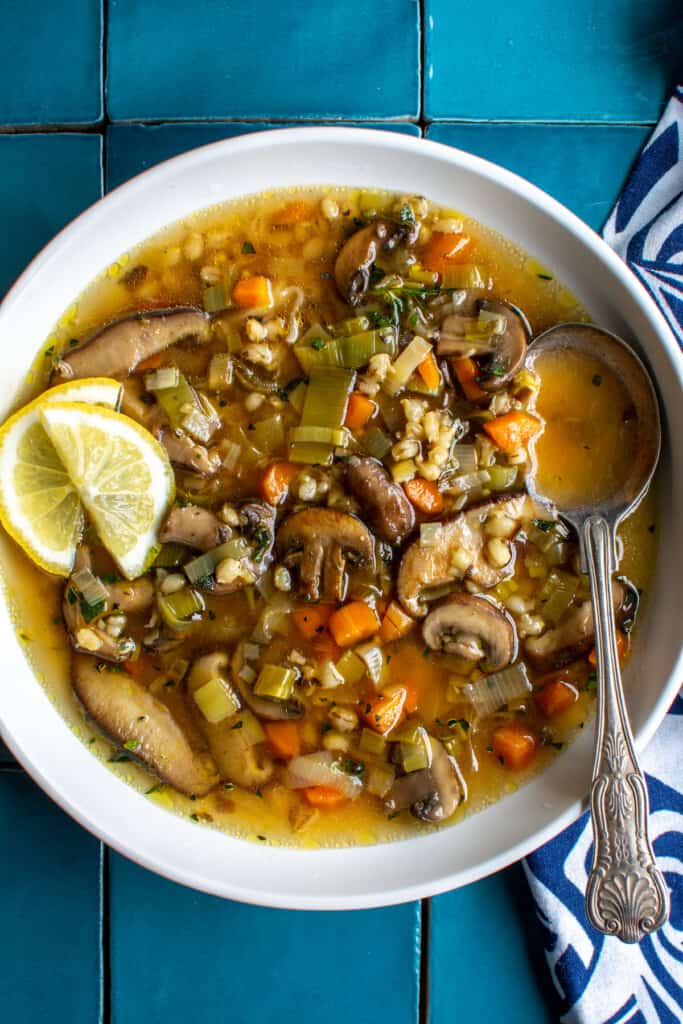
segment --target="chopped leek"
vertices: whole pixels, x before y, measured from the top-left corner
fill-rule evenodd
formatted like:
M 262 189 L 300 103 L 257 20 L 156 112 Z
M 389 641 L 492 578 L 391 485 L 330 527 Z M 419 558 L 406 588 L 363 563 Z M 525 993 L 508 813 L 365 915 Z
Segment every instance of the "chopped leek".
M 450 289 L 485 289 L 487 286 L 486 280 L 478 266 L 473 264 L 452 264 L 445 266 L 442 275 L 442 287 Z
M 515 484 L 517 477 L 517 466 L 505 466 L 496 464 L 489 467 L 486 471 L 488 473 L 490 486 L 495 491 L 499 491 L 509 489 Z
M 429 767 L 431 763 L 431 746 L 426 729 L 422 726 L 415 726 L 410 730 L 403 729 L 397 738 L 392 735 L 392 739 L 399 738 L 399 747 L 402 766 L 405 772 L 419 771 Z
M 293 444 L 300 443 L 306 443 L 323 444 L 341 447 L 346 447 L 348 443 L 348 432 L 343 428 L 333 429 L 333 428 L 318 426 L 300 426 L 292 430 L 290 434 L 290 439 Z
M 158 369 L 145 372 L 144 380 L 145 388 L 148 391 L 154 391 L 162 389 L 176 387 L 179 381 L 179 369 L 175 366 L 165 366 Z
M 472 444 L 458 444 L 453 447 L 452 453 L 453 457 L 456 461 L 458 471 L 460 475 L 477 471 L 478 466 L 477 447 Z
M 297 675 L 296 670 L 277 665 L 266 664 L 262 668 L 254 687 L 254 693 L 259 696 L 282 701 L 290 699 L 293 693 Z
M 212 724 L 217 724 L 240 709 L 240 701 L 229 682 L 221 677 L 215 677 L 194 691 L 193 698 L 207 721 Z
M 168 568 L 175 567 L 181 564 L 188 553 L 188 548 L 182 544 L 174 543 L 163 544 L 155 560 L 154 565 L 156 567 Z
M 571 605 L 579 589 L 580 581 L 578 577 L 560 570 L 553 570 L 548 577 L 543 586 L 540 593 L 542 604 L 540 611 L 544 618 L 556 625 Z
M 225 284 L 221 283 L 217 283 L 206 288 L 203 294 L 203 305 L 206 312 L 212 313 L 225 308 L 230 304 L 226 294 Z
M 462 688 L 462 692 L 470 701 L 480 717 L 484 718 L 527 695 L 532 689 L 524 664 L 519 662 L 514 665 L 503 670 L 480 679 L 474 683 L 468 683 Z
M 99 578 L 95 576 L 89 568 L 84 568 L 73 574 L 71 580 L 77 592 L 81 614 L 85 622 L 90 622 L 106 610 L 109 593 Z
M 284 422 L 281 415 L 276 414 L 271 417 L 255 422 L 249 430 L 249 437 L 251 442 L 258 450 L 268 454 L 273 454 L 284 448 L 286 440 Z
M 211 391 L 219 391 L 227 389 L 230 385 L 232 381 L 232 362 L 228 353 L 217 353 L 212 356 L 209 364 L 208 375 L 208 386 Z
M 347 650 L 337 662 L 335 667 L 337 671 L 343 678 L 345 684 L 349 685 L 353 685 L 359 682 L 366 674 L 366 665 L 362 659 L 352 650 Z
M 395 360 L 392 365 L 383 386 L 391 394 L 396 394 L 405 386 L 411 376 L 418 366 L 433 350 L 431 343 L 416 335 L 408 345 Z
M 329 445 L 315 444 L 295 444 L 290 446 L 289 453 L 289 461 L 296 463 L 300 463 L 312 465 L 328 465 L 332 463 L 333 459 L 333 450 Z
M 443 489 L 450 494 L 466 494 L 479 488 L 489 486 L 490 479 L 488 470 L 480 470 L 472 473 L 468 473 L 452 477 L 447 482 L 447 486 Z
M 434 287 L 438 282 L 438 274 L 432 271 L 426 270 L 419 264 L 415 264 L 409 268 L 408 275 L 411 280 L 418 282 L 429 287 Z
M 370 319 L 366 316 L 362 315 L 344 320 L 334 326 L 333 330 L 336 337 L 348 337 L 368 331 L 370 327 Z
M 391 788 L 395 780 L 395 769 L 389 765 L 380 764 L 370 767 L 367 780 L 367 788 L 370 793 L 380 798 L 384 798 Z
M 363 728 L 359 744 L 359 748 L 362 752 L 379 756 L 385 753 L 387 741 L 385 737 L 370 729 Z
M 325 370 L 315 369 L 311 372 L 305 400 L 302 411 L 301 426 L 340 428 L 344 421 L 349 395 L 353 387 L 355 376 L 351 370 L 340 368 L 330 368 Z
M 179 373 L 177 385 L 155 391 L 157 399 L 167 416 L 174 430 L 186 430 L 197 442 L 206 443 L 220 425 L 220 420 L 210 405 L 204 405 L 183 374 Z
M 390 450 L 393 444 L 392 439 L 380 428 L 376 426 L 371 426 L 364 434 L 361 442 L 363 447 L 368 454 L 380 460 L 382 460 Z
M 313 369 L 329 366 L 343 367 L 349 369 L 358 369 L 366 365 L 374 355 L 385 353 L 393 357 L 396 353 L 397 341 L 396 331 L 388 326 L 377 330 L 370 330 L 346 337 L 330 338 L 326 340 L 319 336 L 311 338 L 309 331 L 304 339 L 296 344 L 293 350 L 304 370 L 309 374 Z
M 193 622 L 200 619 L 205 609 L 205 601 L 199 592 L 187 586 L 180 590 L 168 595 L 158 595 L 158 602 L 159 610 L 164 621 L 172 630 L 181 632 L 187 629 Z
M 184 570 L 191 584 L 199 584 L 208 577 L 212 577 L 216 567 L 220 562 L 228 558 L 239 560 L 245 556 L 250 550 L 248 542 L 242 537 L 233 538 L 221 545 L 193 559 L 185 565 Z

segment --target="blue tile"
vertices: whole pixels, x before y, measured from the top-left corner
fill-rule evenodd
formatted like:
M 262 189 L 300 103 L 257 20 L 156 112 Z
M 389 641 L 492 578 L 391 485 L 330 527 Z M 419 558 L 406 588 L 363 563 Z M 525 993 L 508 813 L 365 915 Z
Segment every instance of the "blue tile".
M 75 3 L 71 0 L 35 0 L 31 4 L 20 0 L 5 0 L 0 5 L 0 38 L 2 42 L 2 60 L 0 64 L 0 125 L 86 124 L 98 121 L 102 115 L 102 6 L 100 0 L 88 0 Z
M 110 871 L 112 1024 L 146 1024 L 150 1021 L 229 1020 L 234 1024 L 293 1024 L 304 1021 L 344 1024 L 351 1020 L 417 1024 L 418 982 L 419 904 L 353 913 L 308 913 L 257 908 L 205 896 L 168 882 L 113 854 Z
M 426 111 L 429 118 L 595 121 L 656 121 L 664 97 L 677 81 L 683 44 L 683 7 L 672 0 L 574 0 L 570 3 L 549 3 L 545 0 L 492 0 L 483 7 L 458 0 L 426 0 Z
M 650 128 L 633 126 L 456 125 L 432 124 L 426 133 L 430 139 L 457 147 L 501 165 L 528 179 L 565 204 L 597 231 L 604 223 L 620 191 L 631 165 L 650 133 Z
M 234 0 L 208 0 L 194 5 L 182 0 L 109 0 L 107 106 L 111 120 L 155 119 L 250 118 L 309 118 L 344 117 L 352 119 L 415 116 L 419 102 L 418 7 L 416 0 L 360 0 L 352 6 L 327 0 L 311 0 L 304 4 L 271 2 L 245 3 Z
M 68 222 L 101 196 L 101 140 L 100 135 L 56 134 L 17 134 L 0 136 L 0 207 L 3 212 L 3 243 L 0 249 L 0 296 L 5 291 L 26 264 L 45 243 Z
M 199 146 L 227 138 L 284 126 L 259 122 L 255 123 L 221 123 L 166 124 L 155 126 L 131 125 L 117 125 L 107 128 L 107 190 L 113 189 L 131 177 L 162 161 Z M 413 123 L 361 123 L 354 126 L 379 128 L 419 136 L 421 130 Z
M 55 806 L 22 771 L 0 771 L 0 819 L 3 828 L 0 843 L 0 877 L 3 881 L 0 903 L 2 907 L 0 993 L 2 1020 L 19 1024 L 93 1024 L 100 1019 L 102 975 L 101 952 L 101 856 L 99 843 Z
M 510 886 L 522 887 L 526 884 L 518 869 L 512 869 L 448 894 L 432 899 L 429 943 L 430 1009 L 429 1024 L 444 1024 L 448 1021 L 499 1021 L 505 1024 L 551 1024 L 554 1019 L 542 994 L 545 965 L 541 958 L 533 967 Z

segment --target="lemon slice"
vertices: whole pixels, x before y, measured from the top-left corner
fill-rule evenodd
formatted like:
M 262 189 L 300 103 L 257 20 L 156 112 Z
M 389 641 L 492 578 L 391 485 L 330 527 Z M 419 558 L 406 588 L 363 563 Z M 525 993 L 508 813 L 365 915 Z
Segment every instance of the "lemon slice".
M 157 536 L 162 521 L 175 495 L 174 474 L 165 451 L 148 431 L 129 417 L 105 408 L 74 403 L 43 403 L 40 409 L 41 420 L 102 542 L 113 556 L 123 574 L 131 580 L 144 572 L 157 553 Z
M 40 421 L 39 408 L 47 402 L 74 402 L 95 403 L 112 408 L 118 408 L 122 390 L 120 382 L 106 378 L 91 378 L 64 383 L 47 391 L 9 418 L 0 430 L 0 520 L 5 529 L 36 563 L 50 572 L 66 576 L 71 570 L 83 523 L 82 509 L 75 489 Z

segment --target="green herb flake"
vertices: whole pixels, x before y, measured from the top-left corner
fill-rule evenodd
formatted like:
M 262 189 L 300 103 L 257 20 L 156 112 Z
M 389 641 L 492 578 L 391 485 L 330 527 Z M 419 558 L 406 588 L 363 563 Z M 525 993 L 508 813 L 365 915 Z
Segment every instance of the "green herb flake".
M 140 744 L 138 740 L 133 739 L 126 741 L 123 745 L 125 749 L 131 751 L 135 751 L 139 748 Z
M 257 838 L 258 840 L 263 842 L 267 841 L 267 837 L 265 835 L 259 834 L 258 833 Z
M 400 811 L 396 811 L 387 815 L 387 820 L 393 820 L 399 816 L 401 812 Z
M 215 621 L 216 617 L 216 613 L 213 610 L 209 610 L 208 615 L 210 621 Z
M 414 216 L 413 211 L 409 204 L 405 203 L 401 208 L 399 216 L 402 223 L 414 223 Z
M 112 757 L 108 759 L 109 763 L 122 763 L 130 761 L 131 759 L 128 754 L 121 752 L 116 752 Z
M 551 281 L 553 280 L 553 276 L 545 273 L 538 273 L 536 276 L 540 279 L 546 281 Z
M 263 794 L 260 788 L 257 788 L 255 791 L 255 795 L 259 798 L 263 798 Z
M 544 532 L 547 532 L 552 529 L 554 525 L 553 521 L 546 520 L 542 519 L 532 519 L 532 524 Z
M 314 350 L 319 351 L 324 348 L 326 343 L 325 340 L 319 337 L 314 337 L 311 341 L 311 346 Z
M 597 387 L 601 386 L 603 379 L 600 374 L 594 374 L 592 378 L 592 384 Z
M 242 246 L 241 250 L 242 254 L 255 254 L 256 251 L 253 245 L 250 241 L 245 241 Z
M 586 686 L 586 690 L 590 692 L 596 691 L 597 687 L 597 675 L 595 672 L 591 672 L 588 677 L 587 685 Z
M 241 729 L 243 726 L 243 720 L 239 720 L 230 728 L 233 730 Z

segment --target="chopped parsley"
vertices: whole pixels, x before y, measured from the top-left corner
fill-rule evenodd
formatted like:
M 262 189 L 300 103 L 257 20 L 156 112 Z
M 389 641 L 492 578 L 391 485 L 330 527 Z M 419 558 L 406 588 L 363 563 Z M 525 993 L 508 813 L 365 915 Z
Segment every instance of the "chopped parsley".
M 123 745 L 126 750 L 132 751 L 136 751 L 140 745 L 138 740 L 132 739 L 126 741 Z
M 591 672 L 588 677 L 586 688 L 590 692 L 597 690 L 597 675 L 595 672 Z
M 413 211 L 409 204 L 405 203 L 401 208 L 399 215 L 400 221 L 403 223 L 414 223 L 414 216 Z
M 253 534 L 253 538 L 256 544 L 253 554 L 254 561 L 259 562 L 262 558 L 270 543 L 270 532 L 264 527 L 257 527 Z
M 346 758 L 342 763 L 342 769 L 345 774 L 357 776 L 363 774 L 365 770 L 365 765 L 363 762 L 357 761 L 351 758 Z
M 230 728 L 234 730 L 241 729 L 243 726 L 243 720 L 239 720 Z
M 542 280 L 549 281 L 553 280 L 553 276 L 549 274 L 545 273 L 537 273 L 537 277 Z
M 542 519 L 532 519 L 532 524 L 544 532 L 548 532 L 552 529 L 554 525 L 553 521 L 546 520 Z
M 454 728 L 459 725 L 464 731 L 468 731 L 470 727 L 470 723 L 463 718 L 457 719 L 450 718 L 452 719 L 448 719 L 447 724 L 449 728 Z
M 131 759 L 128 754 L 121 752 L 116 752 L 112 757 L 108 759 L 110 763 L 121 763 L 130 761 Z
M 311 341 L 311 346 L 314 350 L 319 351 L 324 348 L 326 343 L 325 340 L 319 337 L 314 337 Z
M 242 251 L 241 249 L 242 254 L 254 254 L 256 251 L 253 245 L 250 241 L 245 241 L 242 246 Z
M 592 378 L 592 384 L 597 387 L 599 387 L 602 383 L 603 377 L 599 374 L 594 374 Z

